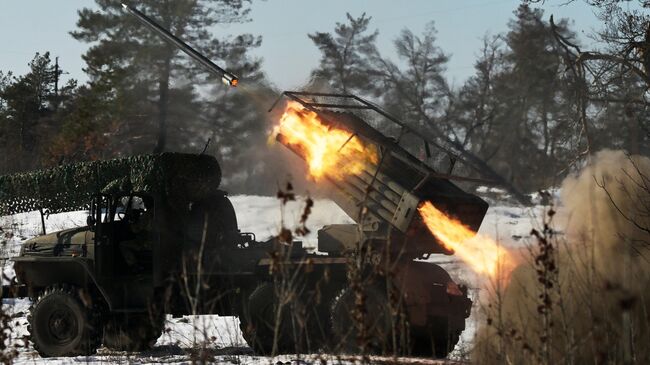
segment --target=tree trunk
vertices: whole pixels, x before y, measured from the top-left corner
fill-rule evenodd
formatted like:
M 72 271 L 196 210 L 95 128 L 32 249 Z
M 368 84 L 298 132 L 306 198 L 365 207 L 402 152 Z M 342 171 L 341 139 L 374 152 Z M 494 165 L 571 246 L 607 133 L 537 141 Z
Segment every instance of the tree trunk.
M 165 150 L 167 141 L 167 124 L 168 112 L 169 90 L 169 86 L 171 67 L 172 52 L 168 52 L 170 56 L 166 57 L 159 82 L 158 120 L 158 132 L 157 143 L 154 149 L 153 153 L 161 153 Z

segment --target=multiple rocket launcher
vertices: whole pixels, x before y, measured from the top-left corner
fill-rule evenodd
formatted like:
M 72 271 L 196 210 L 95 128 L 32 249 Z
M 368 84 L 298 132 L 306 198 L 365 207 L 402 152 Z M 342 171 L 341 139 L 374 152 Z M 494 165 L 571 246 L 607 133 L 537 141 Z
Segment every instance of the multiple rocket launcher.
M 354 95 L 299 92 L 287 91 L 283 95 L 294 102 L 300 103 L 304 109 L 317 114 L 320 121 L 328 127 L 349 132 L 352 138 L 357 138 L 379 154 L 377 161 L 364 159 L 362 168 L 357 171 L 349 171 L 341 176 L 325 175 L 332 187 L 330 197 L 353 219 L 360 225 L 366 239 L 385 238 L 389 233 L 395 242 L 394 249 L 417 257 L 433 253 L 453 253 L 438 242 L 427 229 L 418 213 L 418 208 L 424 201 L 429 201 L 446 214 L 457 219 L 474 232 L 478 230 L 489 205 L 476 195 L 465 192 L 418 159 L 400 145 L 400 136 L 405 134 L 408 127 L 378 107 Z M 305 150 L 284 136 L 281 128 L 275 139 L 307 161 Z M 388 136 L 356 114 L 362 114 L 370 119 L 373 114 L 382 118 L 383 130 L 397 131 L 395 138 Z M 340 169 L 355 161 L 348 161 L 343 154 L 337 156 Z M 339 151 L 345 146 L 335 146 Z

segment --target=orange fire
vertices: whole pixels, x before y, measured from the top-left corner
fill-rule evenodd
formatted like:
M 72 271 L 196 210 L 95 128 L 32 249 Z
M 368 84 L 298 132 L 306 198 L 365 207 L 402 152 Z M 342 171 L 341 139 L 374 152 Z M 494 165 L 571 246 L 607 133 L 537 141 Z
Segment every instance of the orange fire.
M 435 207 L 432 203 L 427 201 L 418 208 L 425 224 L 430 231 L 446 248 L 454 251 L 466 263 L 476 272 L 486 274 L 492 277 L 502 276 L 507 274 L 514 265 L 514 261 L 510 253 L 490 238 L 475 233 L 464 225 L 459 221 L 450 217 Z
M 310 176 L 317 180 L 326 174 L 330 177 L 340 179 L 349 174 L 357 174 L 361 172 L 367 162 L 377 163 L 378 155 L 374 146 L 365 145 L 361 140 L 347 131 L 325 125 L 320 119 L 317 114 L 304 108 L 298 102 L 290 102 L 281 118 L 279 125 L 275 127 L 274 136 L 281 135 L 284 139 L 284 143 L 288 144 L 301 150 L 308 165 Z

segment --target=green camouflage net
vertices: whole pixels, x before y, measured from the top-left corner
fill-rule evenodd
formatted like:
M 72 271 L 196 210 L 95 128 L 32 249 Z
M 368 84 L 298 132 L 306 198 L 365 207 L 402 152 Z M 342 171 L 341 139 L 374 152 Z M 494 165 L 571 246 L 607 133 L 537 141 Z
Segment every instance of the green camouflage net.
M 165 153 L 157 155 L 147 155 L 111 160 L 79 163 L 31 172 L 0 176 L 0 216 L 40 210 L 47 214 L 66 212 L 86 209 L 92 197 L 99 193 L 113 195 L 120 193 L 139 192 L 167 198 L 172 203 L 199 200 L 214 194 L 219 186 L 221 177 L 221 172 L 218 162 L 212 156 L 172 153 Z

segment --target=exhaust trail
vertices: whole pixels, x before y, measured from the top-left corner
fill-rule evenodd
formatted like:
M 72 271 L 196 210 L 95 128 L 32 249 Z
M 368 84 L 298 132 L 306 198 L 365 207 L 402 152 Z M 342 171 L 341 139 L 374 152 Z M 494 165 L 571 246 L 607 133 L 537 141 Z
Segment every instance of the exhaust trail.
M 213 73 L 220 77 L 223 83 L 236 88 L 239 82 L 237 76 L 219 66 L 174 35 L 173 34 L 140 11 L 127 5 L 122 3 L 122 7 L 139 20 L 144 25 L 152 30 L 164 39 L 176 46 L 182 51 L 189 56 L 204 66 Z

